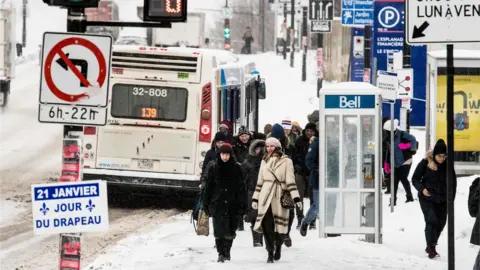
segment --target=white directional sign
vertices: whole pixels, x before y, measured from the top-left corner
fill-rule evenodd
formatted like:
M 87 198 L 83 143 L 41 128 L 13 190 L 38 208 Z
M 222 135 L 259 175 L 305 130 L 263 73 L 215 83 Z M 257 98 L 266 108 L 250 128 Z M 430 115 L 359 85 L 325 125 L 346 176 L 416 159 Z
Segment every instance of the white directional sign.
M 111 36 L 77 34 L 67 33 L 57 33 L 45 32 L 42 50 L 42 62 L 39 105 L 39 121 L 49 123 L 70 123 L 78 125 L 106 125 L 106 113 L 108 102 L 108 97 L 112 40 Z
M 96 232 L 107 231 L 109 225 L 107 190 L 106 181 L 94 180 L 96 181 L 74 182 L 64 182 L 45 184 L 33 184 L 31 189 L 32 199 L 33 230 L 35 234 L 52 234 L 67 233 Z
M 412 99 L 413 97 L 413 83 L 414 73 L 412 68 L 403 68 L 405 69 L 401 69 L 397 70 L 398 84 L 398 88 L 397 97 L 398 99 L 407 98 Z
M 406 32 L 407 42 L 411 44 L 447 43 L 480 42 L 480 31 L 474 28 L 480 26 L 480 0 L 422 0 L 406 0 Z
M 398 74 L 389 72 L 383 71 L 378 71 L 377 74 L 377 79 L 376 83 L 378 88 L 382 90 L 382 99 L 387 100 L 395 101 L 397 98 L 398 80 L 397 75 Z
M 334 1 L 332 0 L 310 0 L 309 3 L 309 19 L 312 20 L 333 20 L 334 16 Z

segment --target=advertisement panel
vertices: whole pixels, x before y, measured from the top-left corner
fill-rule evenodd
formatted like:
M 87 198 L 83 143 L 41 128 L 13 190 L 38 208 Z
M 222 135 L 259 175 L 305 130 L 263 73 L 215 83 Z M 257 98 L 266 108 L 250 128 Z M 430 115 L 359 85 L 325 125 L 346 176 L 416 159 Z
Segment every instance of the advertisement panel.
M 350 52 L 350 81 L 357 82 L 363 82 L 364 62 L 364 28 L 352 28 L 352 44 Z
M 479 137 L 480 131 L 480 75 L 455 75 L 454 80 L 454 151 L 480 151 L 480 141 Z M 436 123 L 436 139 L 447 139 L 446 104 L 446 75 L 438 75 L 437 80 Z
M 393 52 L 403 51 L 404 35 L 404 0 L 375 0 L 375 6 L 374 27 L 372 43 L 372 56 L 377 59 L 376 65 L 378 70 L 385 71 L 391 71 L 392 59 Z M 426 99 L 426 77 L 427 47 L 423 46 L 411 46 L 411 65 L 414 70 L 415 77 L 414 81 L 413 94 L 414 98 L 411 102 L 412 109 L 411 112 L 411 126 L 425 126 L 426 114 L 426 104 L 424 100 Z M 382 109 L 384 116 L 390 116 L 390 105 L 385 103 Z M 395 105 L 395 118 L 399 119 L 399 114 L 401 102 L 398 99 Z

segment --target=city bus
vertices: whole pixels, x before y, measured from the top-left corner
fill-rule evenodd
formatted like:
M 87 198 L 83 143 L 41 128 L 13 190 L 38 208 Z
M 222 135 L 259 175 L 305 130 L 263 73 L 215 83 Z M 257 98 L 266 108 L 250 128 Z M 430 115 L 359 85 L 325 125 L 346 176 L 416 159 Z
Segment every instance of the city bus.
M 84 157 L 83 162 L 83 180 L 104 179 L 111 185 L 130 187 L 162 188 L 188 190 L 198 190 L 201 171 L 205 154 L 211 147 L 212 140 L 222 120 L 229 119 L 236 124 L 248 123 L 247 110 L 242 109 L 240 114 L 228 114 L 227 110 L 237 109 L 239 103 L 246 107 L 246 88 L 251 89 L 255 84 L 259 89 L 261 84 L 251 79 L 261 80 L 259 76 L 251 74 L 254 67 L 244 68 L 242 81 L 248 81 L 248 85 L 241 83 L 234 86 L 228 84 L 225 76 L 222 84 L 221 74 L 230 74 L 222 70 L 222 66 L 237 65 L 238 70 L 243 65 L 234 61 L 235 57 L 226 57 L 222 60 L 217 59 L 215 50 L 206 50 L 190 48 L 162 48 L 138 46 L 118 45 L 113 48 L 112 58 L 107 125 L 99 127 L 90 126 L 78 127 L 65 125 L 64 134 L 83 132 L 82 139 Z M 219 91 L 231 86 L 235 89 L 236 100 L 223 95 L 233 91 Z

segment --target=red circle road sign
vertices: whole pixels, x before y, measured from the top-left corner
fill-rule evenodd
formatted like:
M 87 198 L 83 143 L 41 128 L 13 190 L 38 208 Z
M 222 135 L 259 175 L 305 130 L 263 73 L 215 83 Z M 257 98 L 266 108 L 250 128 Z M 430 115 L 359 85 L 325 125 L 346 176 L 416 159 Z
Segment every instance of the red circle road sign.
M 48 87 L 55 96 L 60 99 L 67 102 L 75 102 L 80 99 L 89 96 L 86 92 L 81 94 L 73 95 L 64 92 L 57 87 L 53 81 L 51 70 L 54 57 L 58 54 L 67 65 L 69 69 L 73 72 L 86 87 L 93 85 L 79 71 L 62 50 L 64 48 L 71 45 L 77 45 L 82 46 L 90 50 L 96 57 L 99 67 L 99 73 L 97 79 L 100 88 L 102 87 L 106 79 L 107 69 L 107 65 L 101 50 L 93 43 L 89 40 L 77 37 L 73 37 L 62 40 L 51 49 L 46 58 L 44 66 L 45 72 L 45 80 Z

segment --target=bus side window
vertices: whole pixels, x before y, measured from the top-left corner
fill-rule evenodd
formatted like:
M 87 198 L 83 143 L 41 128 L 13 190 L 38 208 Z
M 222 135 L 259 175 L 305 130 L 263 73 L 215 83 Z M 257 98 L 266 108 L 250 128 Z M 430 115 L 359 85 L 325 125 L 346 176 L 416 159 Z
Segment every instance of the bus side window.
M 248 119 L 249 114 L 251 111 L 251 107 L 252 91 L 251 91 L 252 89 L 249 83 L 246 87 L 246 99 L 245 105 L 246 103 L 245 113 L 245 117 L 247 117 Z

